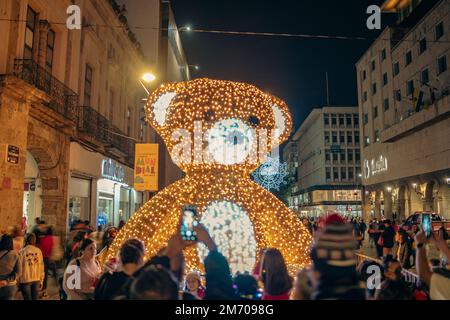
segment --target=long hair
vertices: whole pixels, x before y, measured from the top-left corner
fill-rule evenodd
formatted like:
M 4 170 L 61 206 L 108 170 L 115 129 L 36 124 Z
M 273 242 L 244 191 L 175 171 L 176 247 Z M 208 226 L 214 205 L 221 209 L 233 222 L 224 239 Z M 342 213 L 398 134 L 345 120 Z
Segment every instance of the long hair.
M 292 286 L 292 279 L 289 275 L 287 269 L 284 259 L 280 251 L 273 248 L 271 248 L 266 250 L 263 256 L 261 267 L 261 274 L 264 285 L 264 289 L 266 293 L 273 296 L 282 294 L 286 293 L 291 290 Z

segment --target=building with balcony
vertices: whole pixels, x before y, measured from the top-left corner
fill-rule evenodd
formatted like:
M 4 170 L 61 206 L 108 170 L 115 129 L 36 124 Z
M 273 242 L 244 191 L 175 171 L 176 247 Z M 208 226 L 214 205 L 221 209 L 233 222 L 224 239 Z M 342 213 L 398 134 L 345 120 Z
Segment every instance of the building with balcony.
M 383 11 L 396 13 L 399 19 L 395 25 L 386 28 L 356 64 L 357 73 L 363 168 L 363 183 L 365 190 L 365 213 L 372 216 L 404 219 L 414 211 L 431 210 L 450 218 L 450 104 L 449 92 L 450 78 L 447 63 L 449 58 L 450 38 L 450 3 L 446 1 L 431 0 L 423 1 L 400 1 L 390 0 L 383 4 Z
M 289 207 L 302 216 L 319 216 L 331 212 L 336 212 L 348 216 L 360 216 L 362 211 L 361 206 L 361 180 L 359 136 L 359 119 L 357 107 L 325 107 L 313 109 L 283 150 L 283 160 L 287 162 L 292 181 L 290 195 L 288 199 Z
M 159 143 L 156 132 L 143 120 L 145 114 L 143 108 L 147 94 L 138 81 L 144 71 L 157 67 L 161 59 L 158 46 L 149 56 L 157 57 L 156 64 L 145 56 L 142 47 L 115 0 L 70 1 L 30 0 L 17 1 L 7 0 L 0 3 L 0 68 L 0 175 L 0 231 L 21 223 L 21 218 L 26 217 L 29 225 L 34 223 L 34 218 L 39 217 L 55 227 L 58 234 L 63 234 L 74 219 L 90 220 L 92 224 L 117 225 L 120 220 L 127 220 L 150 196 L 148 192 L 138 192 L 133 189 L 134 143 Z M 73 3 L 81 8 L 83 25 L 81 30 L 70 30 L 66 27 L 67 9 Z M 162 162 L 159 183 L 161 188 L 170 183 L 178 173 L 165 173 L 171 168 L 163 163 L 171 163 L 164 146 L 160 144 Z M 159 81 L 178 80 L 190 76 L 184 69 L 178 68 L 180 74 L 159 77 Z M 156 32 L 150 42 L 165 42 L 162 32 Z M 153 0 L 157 9 L 165 5 L 159 0 Z M 159 9 L 156 14 L 158 23 L 164 20 Z M 183 54 L 180 41 L 178 51 Z M 180 63 L 186 63 L 183 55 Z

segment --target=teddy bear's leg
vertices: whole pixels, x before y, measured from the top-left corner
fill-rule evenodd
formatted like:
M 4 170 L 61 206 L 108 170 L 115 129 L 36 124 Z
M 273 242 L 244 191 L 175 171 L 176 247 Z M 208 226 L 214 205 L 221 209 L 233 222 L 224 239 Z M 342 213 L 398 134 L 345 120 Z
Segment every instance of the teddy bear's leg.
M 176 232 L 181 213 L 180 208 L 183 203 L 182 197 L 175 198 L 174 194 L 177 194 L 178 188 L 176 184 L 163 190 L 150 200 L 138 211 L 134 214 L 124 227 L 120 230 L 108 251 L 106 259 L 114 257 L 118 252 L 123 242 L 128 239 L 135 238 L 142 240 L 146 247 L 146 259 L 157 254 L 159 250 L 166 246 L 168 241 L 172 235 Z
M 282 253 L 287 263 L 294 268 L 306 267 L 310 263 L 309 255 L 311 240 L 311 236 L 296 215 L 271 193 L 255 183 L 248 181 L 246 188 L 247 192 L 239 192 L 241 201 L 250 207 L 249 216 L 254 226 L 257 238 L 262 239 L 265 246 L 279 249 Z

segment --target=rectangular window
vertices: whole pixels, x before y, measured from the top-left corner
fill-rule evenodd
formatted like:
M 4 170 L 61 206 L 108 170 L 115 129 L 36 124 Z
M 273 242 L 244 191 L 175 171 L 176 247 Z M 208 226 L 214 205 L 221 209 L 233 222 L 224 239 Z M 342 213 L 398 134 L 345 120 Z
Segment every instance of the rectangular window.
M 437 25 L 436 24 L 435 30 L 436 36 L 436 40 L 439 40 L 444 34 L 444 27 L 443 22 L 442 22 Z
M 424 69 L 421 73 L 421 80 L 422 84 L 426 84 L 425 85 L 429 83 L 429 73 L 428 69 Z
M 380 140 L 379 130 L 375 130 L 374 134 L 375 138 L 375 140 L 374 138 L 375 142 L 379 142 Z
M 27 12 L 27 17 L 25 33 L 24 57 L 24 59 L 33 59 L 34 51 L 34 43 L 36 28 L 37 13 L 30 7 L 28 5 Z
M 92 82 L 93 82 L 93 72 L 92 68 L 88 65 L 86 65 L 85 74 L 84 96 L 84 106 L 91 106 Z
M 405 56 L 405 64 L 407 67 L 410 63 L 411 65 L 412 59 L 412 52 L 410 51 L 408 51 Z
M 53 63 L 54 50 L 55 42 L 55 33 L 53 30 L 49 30 L 48 34 L 47 35 L 46 57 L 46 68 L 51 74 Z
M 346 159 L 345 158 L 345 150 L 343 149 L 341 149 L 340 156 L 340 161 L 341 163 L 345 163 Z
M 407 95 L 412 95 L 414 92 L 414 82 L 413 80 L 409 80 L 408 82 L 407 80 Z
M 376 63 L 374 59 L 371 64 L 371 70 L 374 71 L 376 67 Z
M 353 167 L 349 167 L 348 170 L 348 178 L 349 180 L 353 180 L 354 178 L 354 169 Z
M 375 95 L 377 91 L 377 88 L 376 83 L 373 83 L 372 86 L 372 95 Z
M 352 116 L 351 114 L 347 114 L 346 117 L 346 125 L 348 128 L 352 127 Z
M 359 145 L 360 141 L 359 131 L 355 131 L 354 135 L 355 137 L 355 144 L 358 145 Z
M 329 116 L 328 114 L 324 114 L 324 126 L 329 126 Z
M 378 117 L 378 107 L 376 106 L 374 107 L 373 108 L 373 117 L 374 119 Z
M 427 49 L 427 43 L 426 38 L 424 38 L 420 40 L 419 45 L 419 55 L 426 51 Z
M 343 114 L 340 114 L 339 117 L 339 126 L 341 127 L 345 126 L 345 118 Z
M 360 127 L 359 126 L 359 116 L 358 114 L 354 114 L 353 119 L 355 129 L 356 128 Z
M 325 145 L 328 145 L 330 142 L 330 133 L 329 131 L 325 131 L 324 138 L 325 136 Z
M 337 136 L 337 132 L 333 131 L 332 134 L 332 143 L 334 144 L 338 142 L 337 139 L 338 139 Z
M 339 172 L 338 167 L 333 167 L 333 180 L 338 181 L 339 179 Z
M 347 179 L 347 175 L 346 172 L 347 174 L 346 169 L 346 167 L 341 167 L 341 180 L 345 180 Z
M 447 64 L 446 55 L 444 55 L 438 58 L 438 76 L 447 70 Z
M 353 132 L 351 131 L 347 131 L 347 144 L 352 144 L 353 142 Z
M 370 138 L 367 136 L 365 136 L 364 139 L 364 146 L 366 147 L 370 145 Z
M 330 167 L 326 167 L 326 178 L 327 180 L 331 180 L 331 169 Z
M 387 73 L 384 73 L 383 76 L 383 86 L 387 85 L 388 83 L 388 77 Z
M 347 149 L 347 161 L 348 163 L 352 163 L 353 161 L 353 149 Z
M 397 61 L 393 66 L 393 71 L 394 77 L 398 75 L 400 71 L 399 63 Z
M 362 79 L 365 80 L 367 76 L 366 74 L 366 70 L 363 70 L 362 73 Z
M 332 156 L 334 164 L 335 163 L 338 161 L 338 153 L 333 153 Z
M 384 100 L 383 105 L 384 111 L 387 111 L 388 110 L 390 106 L 389 105 L 389 99 L 387 98 L 385 99 Z
M 365 113 L 364 116 L 364 123 L 365 125 L 368 124 L 368 113 Z
M 386 58 L 386 49 L 384 48 L 381 52 L 381 59 L 383 62 Z
M 332 114 L 331 117 L 331 122 L 332 126 L 336 127 L 335 126 L 337 125 L 337 116 L 336 114 Z
M 339 134 L 339 143 L 341 144 L 345 144 L 345 135 L 344 131 L 340 131 Z
M 326 149 L 325 152 L 325 159 L 327 162 L 331 161 L 331 153 L 329 149 Z
M 365 90 L 363 93 L 363 101 L 366 102 L 368 98 L 367 92 Z
M 361 159 L 360 154 L 360 149 L 355 149 L 355 159 L 356 163 L 360 163 L 360 157 Z
M 361 172 L 361 168 L 360 167 L 356 167 L 356 175 L 359 179 L 360 178 L 362 177 Z

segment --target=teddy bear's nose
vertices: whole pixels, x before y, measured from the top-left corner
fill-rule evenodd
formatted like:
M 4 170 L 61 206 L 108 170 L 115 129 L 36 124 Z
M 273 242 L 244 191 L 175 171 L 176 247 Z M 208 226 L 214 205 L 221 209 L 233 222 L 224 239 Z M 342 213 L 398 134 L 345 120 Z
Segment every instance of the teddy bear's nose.
M 232 131 L 228 136 L 228 143 L 230 143 L 232 145 L 237 145 L 242 144 L 244 140 L 244 136 L 242 132 L 235 130 L 236 131 Z

